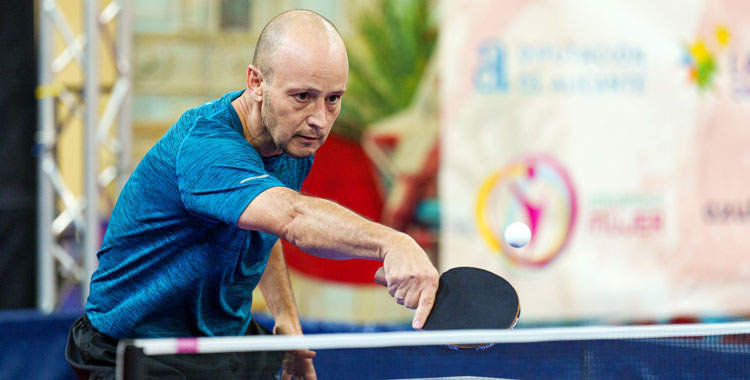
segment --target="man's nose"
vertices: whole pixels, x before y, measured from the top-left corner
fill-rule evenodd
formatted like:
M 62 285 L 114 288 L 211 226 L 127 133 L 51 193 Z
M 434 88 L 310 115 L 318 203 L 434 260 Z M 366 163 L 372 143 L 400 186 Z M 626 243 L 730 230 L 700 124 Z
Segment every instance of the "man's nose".
M 314 108 L 311 114 L 308 118 L 308 124 L 312 127 L 317 129 L 321 129 L 325 128 L 327 112 L 326 108 L 325 99 L 321 98 L 314 103 Z

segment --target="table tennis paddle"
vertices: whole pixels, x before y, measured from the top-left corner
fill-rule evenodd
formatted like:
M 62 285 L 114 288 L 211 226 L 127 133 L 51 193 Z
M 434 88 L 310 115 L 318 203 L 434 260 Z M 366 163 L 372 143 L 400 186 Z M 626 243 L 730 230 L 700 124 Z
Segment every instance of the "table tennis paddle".
M 520 315 L 520 306 L 517 293 L 510 283 L 501 277 L 482 269 L 470 267 L 457 267 L 447 271 L 440 276 L 439 283 L 434 305 L 423 327 L 424 330 L 479 329 L 513 329 Z M 375 274 L 374 282 L 383 286 L 387 286 L 384 268 L 380 267 Z

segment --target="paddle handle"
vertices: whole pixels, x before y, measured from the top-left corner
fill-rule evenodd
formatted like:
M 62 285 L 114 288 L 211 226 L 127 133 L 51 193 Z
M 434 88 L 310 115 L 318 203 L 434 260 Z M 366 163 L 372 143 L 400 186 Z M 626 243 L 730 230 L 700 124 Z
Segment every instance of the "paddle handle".
M 386 280 L 384 267 L 380 267 L 376 272 L 373 280 L 375 283 L 384 287 L 387 287 L 387 282 Z

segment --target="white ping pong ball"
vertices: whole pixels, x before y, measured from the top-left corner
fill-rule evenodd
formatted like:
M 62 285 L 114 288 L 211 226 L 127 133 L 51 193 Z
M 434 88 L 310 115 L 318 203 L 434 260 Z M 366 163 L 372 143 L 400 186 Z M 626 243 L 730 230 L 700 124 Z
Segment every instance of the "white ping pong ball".
M 528 226 L 521 222 L 514 222 L 506 227 L 504 234 L 504 238 L 507 243 L 512 247 L 517 248 L 521 248 L 525 246 L 529 243 L 531 236 L 531 232 Z

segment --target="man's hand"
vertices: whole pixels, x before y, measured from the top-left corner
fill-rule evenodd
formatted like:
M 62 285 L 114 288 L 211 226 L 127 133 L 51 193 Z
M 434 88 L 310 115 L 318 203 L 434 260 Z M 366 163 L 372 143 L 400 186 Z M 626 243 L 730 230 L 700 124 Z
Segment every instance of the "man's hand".
M 416 310 L 412 325 L 413 329 L 421 329 L 430 313 L 433 306 L 438 286 L 439 275 L 436 269 L 429 260 L 426 254 L 412 238 L 402 233 L 399 238 L 392 240 L 384 252 L 384 269 L 390 295 L 395 299 L 397 303 L 402 304 L 408 308 Z
M 282 380 L 298 379 L 305 380 L 316 380 L 317 378 L 315 370 L 312 361 L 316 354 L 314 351 L 306 350 L 294 350 L 292 351 L 287 351 L 283 360 L 282 367 L 283 367 Z M 303 335 L 298 321 L 277 321 L 273 331 L 274 335 Z

